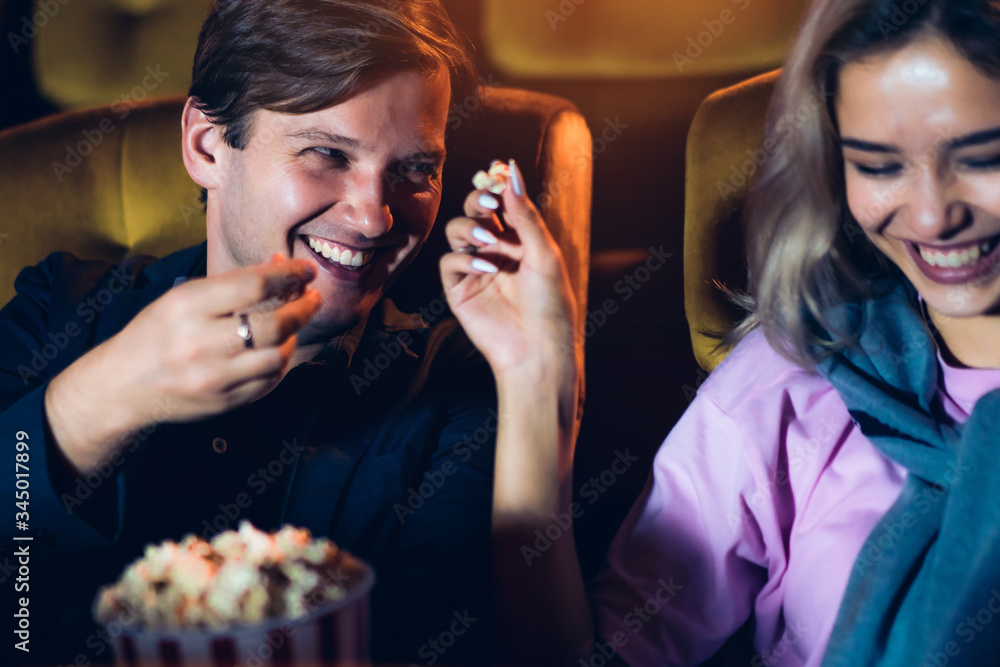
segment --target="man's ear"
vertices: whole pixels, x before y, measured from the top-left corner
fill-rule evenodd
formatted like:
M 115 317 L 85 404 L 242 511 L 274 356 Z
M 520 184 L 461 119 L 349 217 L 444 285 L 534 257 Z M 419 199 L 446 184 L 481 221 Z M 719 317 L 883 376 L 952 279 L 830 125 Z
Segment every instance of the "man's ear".
M 202 111 L 195 106 L 193 97 L 188 97 L 182 115 L 182 153 L 185 166 L 192 180 L 208 190 L 212 190 L 221 185 L 222 169 L 219 159 L 225 146 L 222 136 L 222 128 L 212 123 Z

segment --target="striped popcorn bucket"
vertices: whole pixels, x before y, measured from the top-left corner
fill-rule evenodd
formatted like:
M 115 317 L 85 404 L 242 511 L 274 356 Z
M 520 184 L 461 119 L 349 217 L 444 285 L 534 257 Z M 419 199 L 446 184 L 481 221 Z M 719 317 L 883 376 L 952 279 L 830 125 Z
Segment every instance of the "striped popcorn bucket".
M 352 558 L 356 573 L 352 576 L 344 598 L 311 601 L 309 614 L 296 620 L 276 619 L 257 625 L 217 631 L 201 630 L 141 630 L 122 625 L 118 628 L 106 627 L 110 636 L 114 637 L 114 649 L 117 667 L 262 667 L 274 665 L 335 665 L 339 667 L 369 665 L 369 596 L 375 580 L 374 571 L 367 564 Z

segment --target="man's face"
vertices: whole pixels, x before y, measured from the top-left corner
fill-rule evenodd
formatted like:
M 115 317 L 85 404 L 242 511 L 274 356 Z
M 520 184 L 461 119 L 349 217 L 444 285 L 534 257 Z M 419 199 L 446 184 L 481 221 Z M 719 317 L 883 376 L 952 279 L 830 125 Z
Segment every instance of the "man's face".
M 409 264 L 429 234 L 440 203 L 442 166 L 445 155 L 445 130 L 450 89 L 448 76 L 443 70 L 432 74 L 408 71 L 387 75 L 341 104 L 313 113 L 298 115 L 259 111 L 254 115 L 249 142 L 243 151 L 223 145 L 216 157 L 224 177 L 209 196 L 208 225 L 208 275 L 268 260 L 273 253 L 314 260 L 319 270 L 311 286 L 320 292 L 324 302 L 310 323 L 298 333 L 299 345 L 324 341 L 352 326 L 377 303 L 393 280 Z

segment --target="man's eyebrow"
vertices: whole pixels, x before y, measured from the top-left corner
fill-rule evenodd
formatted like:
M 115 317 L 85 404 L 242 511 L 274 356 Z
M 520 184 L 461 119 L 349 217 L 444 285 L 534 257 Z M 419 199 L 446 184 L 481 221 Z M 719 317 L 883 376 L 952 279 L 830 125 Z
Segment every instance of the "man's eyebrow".
M 309 128 L 288 135 L 291 139 L 330 143 L 356 149 L 363 147 L 362 142 L 356 139 L 342 135 L 330 133 L 324 130 L 316 128 Z M 406 156 L 401 160 L 432 160 L 442 162 L 446 159 L 446 150 L 443 148 L 419 151 Z
M 1000 139 L 1000 127 L 990 129 L 976 132 L 953 139 L 945 143 L 944 148 L 946 150 L 958 149 L 985 144 Z
M 437 149 L 435 150 L 427 150 L 414 152 L 402 159 L 405 161 L 426 160 L 442 162 L 446 159 L 446 150 L 442 149 Z
M 361 146 L 361 142 L 356 139 L 336 134 L 332 134 L 322 129 L 311 128 L 289 134 L 288 136 L 295 139 L 310 141 L 319 141 L 342 145 L 351 148 L 357 148 Z
M 839 142 L 842 147 L 849 148 L 865 152 L 880 153 L 899 153 L 900 151 L 897 147 L 889 145 L 871 142 L 850 138 L 841 138 Z

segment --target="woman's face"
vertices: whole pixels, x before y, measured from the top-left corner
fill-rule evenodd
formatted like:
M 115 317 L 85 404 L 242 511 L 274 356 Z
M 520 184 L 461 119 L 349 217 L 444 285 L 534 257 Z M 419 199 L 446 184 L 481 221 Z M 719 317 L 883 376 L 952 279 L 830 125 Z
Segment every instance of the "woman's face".
M 1000 82 L 981 73 L 945 40 L 927 36 L 895 52 L 850 64 L 842 69 L 835 109 L 842 140 L 848 206 L 870 240 L 907 276 L 934 314 L 963 319 L 1000 312 Z

